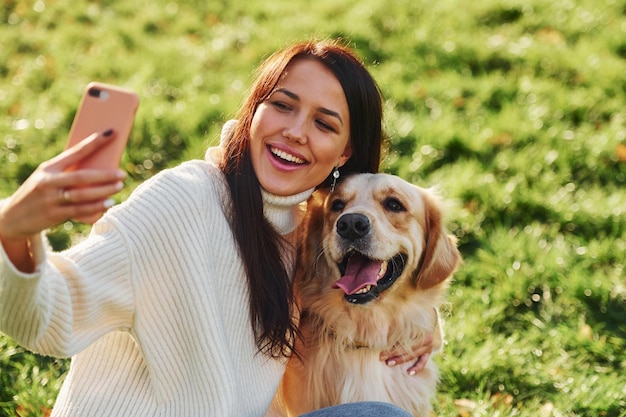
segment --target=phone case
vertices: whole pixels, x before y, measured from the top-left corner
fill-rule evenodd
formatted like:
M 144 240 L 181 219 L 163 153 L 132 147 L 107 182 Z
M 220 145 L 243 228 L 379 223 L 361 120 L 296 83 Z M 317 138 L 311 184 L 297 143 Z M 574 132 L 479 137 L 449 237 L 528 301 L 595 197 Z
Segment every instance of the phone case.
M 115 86 L 96 82 L 91 82 L 86 88 L 71 128 L 68 142 L 66 148 L 70 147 L 94 133 L 101 133 L 112 128 L 116 133 L 112 143 L 108 144 L 71 169 L 82 168 L 114 168 L 118 166 L 130 134 L 135 115 L 139 102 L 138 96 L 135 92 Z

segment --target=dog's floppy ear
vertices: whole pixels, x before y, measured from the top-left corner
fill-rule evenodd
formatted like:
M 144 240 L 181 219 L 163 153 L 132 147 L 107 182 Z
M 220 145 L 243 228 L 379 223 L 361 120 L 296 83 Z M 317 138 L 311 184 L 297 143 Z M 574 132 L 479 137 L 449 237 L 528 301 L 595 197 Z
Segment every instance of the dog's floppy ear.
M 450 276 L 456 269 L 461 260 L 461 256 L 456 245 L 456 239 L 452 236 L 448 235 L 444 227 L 441 211 L 439 207 L 439 203 L 427 192 L 424 193 L 425 213 L 425 248 L 422 255 L 416 278 L 416 283 L 419 288 L 426 289 L 435 286 Z

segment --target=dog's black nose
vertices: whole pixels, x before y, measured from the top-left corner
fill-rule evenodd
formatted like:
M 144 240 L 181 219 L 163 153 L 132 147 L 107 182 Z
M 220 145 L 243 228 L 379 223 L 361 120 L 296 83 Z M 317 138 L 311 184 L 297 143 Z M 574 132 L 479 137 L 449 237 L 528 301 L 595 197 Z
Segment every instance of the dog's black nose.
M 361 214 L 349 213 L 341 216 L 337 222 L 337 227 L 336 225 L 337 232 L 340 236 L 351 241 L 365 236 L 370 231 L 370 222 L 367 216 Z

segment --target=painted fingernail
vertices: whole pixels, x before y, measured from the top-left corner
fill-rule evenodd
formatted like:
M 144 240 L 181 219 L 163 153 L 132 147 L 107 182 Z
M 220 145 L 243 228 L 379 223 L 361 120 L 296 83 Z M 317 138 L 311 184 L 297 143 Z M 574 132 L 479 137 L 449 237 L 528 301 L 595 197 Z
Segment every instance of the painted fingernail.
M 391 367 L 396 365 L 396 361 L 394 360 L 389 360 L 385 363 L 387 363 L 387 365 Z
M 416 371 L 415 370 L 411 370 L 409 373 L 410 376 L 412 376 L 416 375 Z
M 115 189 L 119 191 L 120 190 L 122 189 L 124 185 L 123 182 L 119 181 L 115 183 Z
M 113 131 L 113 129 L 109 129 L 105 131 L 101 134 L 106 137 L 107 137 L 112 135 Z
M 108 199 L 104 201 L 103 205 L 105 209 L 108 209 L 114 206 L 115 204 L 115 200 L 111 199 Z

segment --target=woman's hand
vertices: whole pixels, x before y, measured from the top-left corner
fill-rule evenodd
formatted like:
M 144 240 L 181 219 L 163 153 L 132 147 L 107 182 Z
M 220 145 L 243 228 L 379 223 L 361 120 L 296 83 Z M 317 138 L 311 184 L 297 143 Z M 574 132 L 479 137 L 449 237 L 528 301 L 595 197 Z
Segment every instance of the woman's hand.
M 385 361 L 388 366 L 394 366 L 408 362 L 415 361 L 412 366 L 407 369 L 408 375 L 415 375 L 423 370 L 431 356 L 433 349 L 433 338 L 432 334 L 428 334 L 428 336 L 419 344 L 412 346 L 412 350 L 408 352 L 402 349 L 396 348 L 380 353 L 380 361 Z
M 5 249 L 27 247 L 24 243 L 32 236 L 56 224 L 71 219 L 93 224 L 113 204 L 109 197 L 121 190 L 125 173 L 118 169 L 81 169 L 66 171 L 110 142 L 115 133 L 111 130 L 101 134 L 95 133 L 57 156 L 41 164 L 13 195 L 6 200 L 0 208 L 0 239 Z

